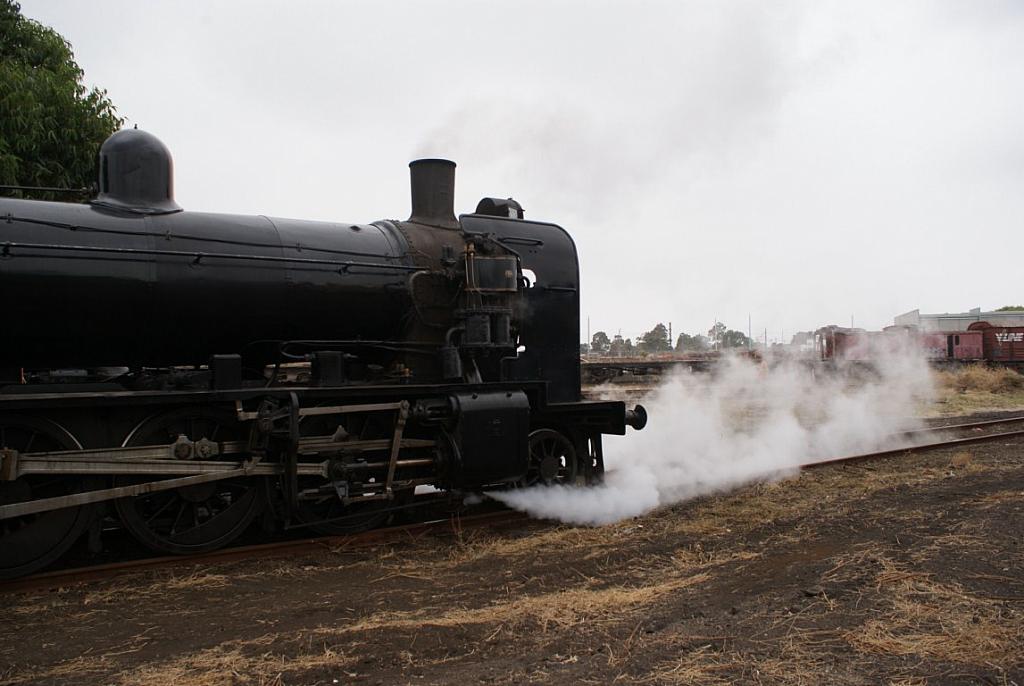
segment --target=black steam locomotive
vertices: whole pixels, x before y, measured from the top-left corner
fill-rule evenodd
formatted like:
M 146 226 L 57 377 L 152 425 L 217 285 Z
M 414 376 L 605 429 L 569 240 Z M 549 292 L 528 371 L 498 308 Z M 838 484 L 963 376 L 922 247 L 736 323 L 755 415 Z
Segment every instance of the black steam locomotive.
M 116 516 L 136 538 L 160 553 L 196 553 L 225 545 L 247 529 L 257 515 L 279 527 L 343 533 L 378 525 L 395 511 L 416 504 L 418 490 L 451 494 L 543 483 L 586 484 L 602 474 L 602 434 L 622 434 L 647 422 L 642 406 L 628 411 L 621 402 L 583 402 L 580 392 L 578 259 L 573 240 L 557 225 L 526 220 L 515 200 L 484 198 L 472 214 L 453 215 L 454 162 L 432 159 L 411 162 L 412 214 L 409 220 L 351 224 L 187 212 L 174 201 L 171 156 L 162 142 L 141 130 L 123 130 L 110 137 L 100 149 L 99 192 L 88 205 L 0 198 L 0 286 L 4 307 L 0 354 L 0 578 L 26 574 L 53 562 L 88 530 L 90 545 L 99 546 L 101 523 Z

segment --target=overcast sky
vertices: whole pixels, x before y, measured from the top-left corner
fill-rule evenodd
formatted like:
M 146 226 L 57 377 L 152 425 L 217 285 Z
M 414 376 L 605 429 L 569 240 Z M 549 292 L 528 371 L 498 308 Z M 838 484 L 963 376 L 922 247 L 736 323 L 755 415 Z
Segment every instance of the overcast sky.
M 584 326 L 634 337 L 661 321 L 688 333 L 706 331 L 716 319 L 743 330 L 751 313 L 755 335 L 773 338 L 831 323 L 881 328 L 905 310 L 952 311 L 1024 303 L 1024 2 L 1001 2 L 711 2 L 424 2 L 177 2 L 22 0 L 23 13 L 55 28 L 71 42 L 88 83 L 104 87 L 126 120 L 161 137 L 175 155 L 177 200 L 187 209 L 360 222 L 409 216 L 407 161 L 421 156 L 443 156 L 457 161 L 456 211 L 471 212 L 480 196 L 515 196 L 532 218 L 560 223 L 574 236 L 581 254 Z

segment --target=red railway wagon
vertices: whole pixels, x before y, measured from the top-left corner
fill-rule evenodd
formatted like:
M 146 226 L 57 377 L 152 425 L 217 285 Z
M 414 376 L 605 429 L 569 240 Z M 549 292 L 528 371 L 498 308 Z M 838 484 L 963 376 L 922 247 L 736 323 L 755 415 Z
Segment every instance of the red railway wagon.
M 1024 365 L 1024 327 L 1005 327 L 993 326 L 987 322 L 974 322 L 969 327 L 969 331 L 977 331 L 983 335 L 983 357 L 990 362 L 1014 365 Z
M 815 335 L 816 346 L 820 360 L 827 360 L 855 362 L 870 362 L 885 354 L 899 350 L 905 343 L 907 334 L 903 331 L 895 332 L 881 332 L 833 326 L 820 328 Z
M 984 359 L 983 335 L 981 331 L 959 331 L 957 332 L 943 332 L 921 333 L 919 339 L 921 347 L 930 360 L 949 360 L 970 361 Z
M 965 362 L 985 359 L 984 335 L 982 331 L 929 332 L 923 333 L 912 327 L 893 326 L 879 332 L 831 326 L 817 330 L 816 343 L 820 359 L 870 362 L 881 356 L 907 351 L 920 350 L 931 362 L 958 361 Z
M 862 329 L 850 329 L 834 326 L 820 328 L 816 333 L 815 338 L 816 349 L 821 360 L 870 360 L 871 354 L 867 341 L 867 332 Z

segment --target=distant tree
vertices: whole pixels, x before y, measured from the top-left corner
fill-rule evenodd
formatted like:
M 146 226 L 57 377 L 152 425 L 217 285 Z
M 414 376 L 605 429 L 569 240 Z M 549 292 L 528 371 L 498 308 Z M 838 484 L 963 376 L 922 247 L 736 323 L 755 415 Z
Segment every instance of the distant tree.
M 711 343 L 718 348 L 728 348 L 747 347 L 750 341 L 748 337 L 741 332 L 729 329 L 725 325 L 720 322 L 716 322 L 714 326 L 708 331 L 708 336 Z
M 614 337 L 609 346 L 609 354 L 613 356 L 621 356 L 624 351 L 624 341 L 621 335 L 616 334 Z
M 580 343 L 580 354 L 586 354 L 590 352 L 590 346 L 586 343 Z
M 598 331 L 593 336 L 590 345 L 591 350 L 596 353 L 602 354 L 608 352 L 610 348 L 611 342 L 606 332 L 602 331 Z
M 712 345 L 716 347 L 720 347 L 723 336 L 727 330 L 726 326 L 720 322 L 715 321 L 715 323 L 708 332 L 708 337 Z
M 97 154 L 100 144 L 112 133 L 123 125 L 105 91 L 95 88 L 89 90 L 82 84 L 83 72 L 74 59 L 70 44 L 56 31 L 22 15 L 20 5 L 12 0 L 0 0 L 0 184 L 72 188 L 90 186 L 96 179 Z M 58 197 L 47 193 L 21 194 L 48 199 Z
M 667 328 L 662 323 L 658 323 L 652 330 L 644 333 L 638 343 L 640 349 L 646 352 L 663 352 L 671 349 Z
M 726 330 L 722 335 L 720 342 L 721 348 L 730 348 L 749 347 L 750 340 L 746 335 L 741 332 L 733 330 Z
M 627 338 L 624 342 L 623 347 L 623 351 L 625 355 L 631 355 L 635 353 L 636 349 L 631 339 Z
M 675 346 L 676 352 L 690 352 L 706 350 L 709 346 L 709 339 L 702 335 L 696 335 L 692 336 L 682 332 L 678 337 Z
M 995 312 L 1016 311 L 1024 311 L 1024 306 L 1020 305 L 1009 305 L 998 308 Z

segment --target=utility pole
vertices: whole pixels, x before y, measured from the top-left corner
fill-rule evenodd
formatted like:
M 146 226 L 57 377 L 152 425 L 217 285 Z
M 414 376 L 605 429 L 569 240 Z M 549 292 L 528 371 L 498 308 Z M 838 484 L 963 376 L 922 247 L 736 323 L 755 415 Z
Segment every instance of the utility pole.
M 587 338 L 586 342 L 588 346 L 592 343 L 591 331 L 591 327 L 590 316 L 587 316 Z
M 672 323 L 670 320 L 668 327 L 668 339 L 669 349 L 671 350 L 674 348 L 672 334 Z

